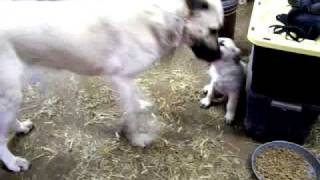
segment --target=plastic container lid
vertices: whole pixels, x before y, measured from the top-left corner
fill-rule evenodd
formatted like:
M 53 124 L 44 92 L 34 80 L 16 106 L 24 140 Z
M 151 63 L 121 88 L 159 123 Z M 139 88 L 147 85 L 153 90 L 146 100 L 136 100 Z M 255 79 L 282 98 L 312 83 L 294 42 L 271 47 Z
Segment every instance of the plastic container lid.
M 222 4 L 224 9 L 224 14 L 226 14 L 224 15 L 229 14 L 236 11 L 238 4 L 238 0 L 222 0 Z
M 275 19 L 278 14 L 288 13 L 292 7 L 288 4 L 288 0 L 256 0 L 253 9 L 247 37 L 248 37 L 249 41 L 254 44 L 262 47 L 285 51 L 307 55 L 320 57 L 320 38 L 315 41 L 306 39 L 301 42 L 298 42 L 291 40 L 285 38 L 285 34 L 278 35 L 273 33 L 273 29 L 268 27 L 276 24 L 283 25 Z

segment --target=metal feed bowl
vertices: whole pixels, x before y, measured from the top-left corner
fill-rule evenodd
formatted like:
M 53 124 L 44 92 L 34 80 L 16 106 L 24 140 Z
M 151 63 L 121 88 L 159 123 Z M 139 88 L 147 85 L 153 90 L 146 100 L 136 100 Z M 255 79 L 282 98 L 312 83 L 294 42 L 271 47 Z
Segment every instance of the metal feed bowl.
M 262 153 L 266 150 L 273 148 L 287 148 L 297 153 L 303 157 L 304 157 L 305 161 L 309 163 L 313 169 L 310 169 L 310 173 L 314 173 L 316 177 L 317 180 L 320 180 L 320 162 L 313 154 L 303 147 L 299 145 L 290 142 L 284 141 L 275 141 L 267 143 L 261 145 L 257 148 L 255 150 L 251 157 L 251 167 L 255 175 L 258 180 L 262 180 L 264 179 L 257 174 L 256 166 L 255 161 L 256 163 L 256 157 Z

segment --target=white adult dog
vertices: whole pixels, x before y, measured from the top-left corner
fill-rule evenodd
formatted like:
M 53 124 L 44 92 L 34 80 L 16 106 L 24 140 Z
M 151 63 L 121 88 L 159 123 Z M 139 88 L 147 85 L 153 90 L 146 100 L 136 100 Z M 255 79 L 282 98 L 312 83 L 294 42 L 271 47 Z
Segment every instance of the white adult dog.
M 221 52 L 221 58 L 215 61 L 210 64 L 209 74 L 211 78 L 210 83 L 203 88 L 203 90 L 206 95 L 200 102 L 201 107 L 208 108 L 212 103 L 215 94 L 220 94 L 227 98 L 226 112 L 225 116 L 225 120 L 227 124 L 231 124 L 235 118 L 237 113 L 241 113 L 238 108 L 240 98 L 243 98 L 243 92 L 245 88 L 246 66 L 245 64 L 240 62 L 240 50 L 235 44 L 233 40 L 229 38 L 219 38 L 218 40 Z
M 149 144 L 156 138 L 159 131 L 159 126 L 157 122 L 139 118 L 139 114 L 145 107 L 150 105 L 138 96 L 132 79 L 138 74 L 142 72 L 161 57 L 171 52 L 185 41 L 199 55 L 202 55 L 196 49 L 206 49 L 210 52 L 217 51 L 211 55 L 219 54 L 216 32 L 223 24 L 223 10 L 220 0 L 112 0 L 44 1 L 8 1 L 0 1 L 0 158 L 9 170 L 17 172 L 27 170 L 30 164 L 27 160 L 13 155 L 7 147 L 7 141 L 8 132 L 11 126 L 17 133 L 28 133 L 32 127 L 32 122 L 19 122 L 15 117 L 22 98 L 21 88 L 21 77 L 23 73 L 23 65 L 36 65 L 66 70 L 85 75 L 100 75 L 110 79 L 115 89 L 120 95 L 120 103 L 125 113 L 123 130 L 132 144 L 143 147 Z

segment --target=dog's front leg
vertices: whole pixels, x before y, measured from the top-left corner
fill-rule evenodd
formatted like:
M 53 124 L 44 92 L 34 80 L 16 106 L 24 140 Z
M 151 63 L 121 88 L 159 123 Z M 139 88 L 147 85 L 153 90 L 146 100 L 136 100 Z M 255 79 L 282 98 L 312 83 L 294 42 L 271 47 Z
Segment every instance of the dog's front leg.
M 235 117 L 236 112 L 239 98 L 239 93 L 233 92 L 232 92 L 228 94 L 228 100 L 226 109 L 225 120 L 227 124 L 231 124 L 233 121 Z
M 208 108 L 211 104 L 214 93 L 214 88 L 215 80 L 211 80 L 210 82 L 211 83 L 207 85 L 203 88 L 203 92 L 206 93 L 206 96 L 200 100 L 200 107 L 203 108 Z
M 132 78 L 126 77 L 116 76 L 118 77 L 112 77 L 112 80 L 114 87 L 120 96 L 120 104 L 124 112 L 122 119 L 122 126 L 121 130 L 125 133 L 126 137 L 130 140 L 131 144 L 137 146 L 144 147 L 148 145 L 158 136 L 160 129 L 160 125 L 157 120 L 155 115 L 150 112 L 148 108 L 151 104 L 144 100 L 140 99 Z
M 14 126 L 15 130 L 21 132 L 25 132 L 29 131 L 28 127 L 31 128 L 32 124 L 31 122 L 21 123 L 16 120 L 16 112 L 19 107 L 22 100 L 21 85 L 21 80 L 22 66 L 19 60 L 16 55 L 10 47 L 1 46 L 0 51 L 0 68 L 1 66 L 0 75 L 0 158 L 9 170 L 16 172 L 28 170 L 30 163 L 26 160 L 22 158 L 16 156 L 11 153 L 7 146 L 8 140 L 8 134 L 11 127 Z
M 0 158 L 4 163 L 9 170 L 16 172 L 25 171 L 29 169 L 30 165 L 30 163 L 26 160 L 22 158 L 13 155 L 10 151 L 7 146 L 8 140 L 8 132 L 12 124 L 15 120 L 15 112 L 10 111 L 12 112 L 0 112 Z

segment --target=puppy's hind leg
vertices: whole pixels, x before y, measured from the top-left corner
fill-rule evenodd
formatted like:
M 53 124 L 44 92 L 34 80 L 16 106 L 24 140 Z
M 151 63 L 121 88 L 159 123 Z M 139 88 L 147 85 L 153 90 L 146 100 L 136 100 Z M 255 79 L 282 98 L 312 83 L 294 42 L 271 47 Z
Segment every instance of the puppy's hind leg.
M 232 92 L 228 94 L 228 100 L 226 109 L 225 120 L 227 124 L 231 124 L 233 121 L 235 117 L 236 112 L 239 99 L 239 93 Z
M 0 74 L 0 158 L 9 170 L 17 172 L 28 170 L 29 166 L 30 165 L 28 161 L 22 158 L 14 156 L 10 151 L 7 146 L 8 140 L 8 134 L 10 129 L 14 124 L 16 120 L 16 113 L 22 99 L 21 87 L 21 83 L 20 79 L 22 71 L 22 67 L 21 63 L 13 51 L 9 48 L 0 48 L 0 65 L 1 69 Z

